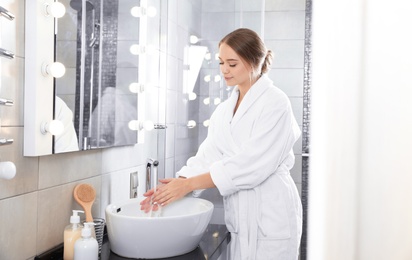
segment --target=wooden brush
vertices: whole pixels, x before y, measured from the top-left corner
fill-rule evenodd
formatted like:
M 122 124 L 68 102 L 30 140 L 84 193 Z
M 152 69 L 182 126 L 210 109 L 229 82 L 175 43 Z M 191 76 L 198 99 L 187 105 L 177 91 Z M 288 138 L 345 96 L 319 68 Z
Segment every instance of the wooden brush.
M 93 222 L 93 219 L 91 211 L 93 202 L 95 201 L 96 194 L 95 190 L 91 185 L 87 184 L 78 184 L 74 189 L 74 190 L 73 194 L 75 199 L 82 207 L 85 213 L 86 218 L 86 222 Z

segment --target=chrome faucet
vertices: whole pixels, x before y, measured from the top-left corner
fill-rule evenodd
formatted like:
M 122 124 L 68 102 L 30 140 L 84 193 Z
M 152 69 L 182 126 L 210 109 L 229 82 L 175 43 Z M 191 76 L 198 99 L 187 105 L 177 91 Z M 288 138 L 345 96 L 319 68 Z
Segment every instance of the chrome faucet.
M 157 160 L 151 159 L 149 158 L 147 162 L 146 169 L 146 192 L 151 189 L 157 186 L 158 178 L 158 169 L 157 167 L 159 163 Z
M 130 198 L 137 198 L 138 194 L 138 173 L 137 171 L 135 172 L 130 173 Z

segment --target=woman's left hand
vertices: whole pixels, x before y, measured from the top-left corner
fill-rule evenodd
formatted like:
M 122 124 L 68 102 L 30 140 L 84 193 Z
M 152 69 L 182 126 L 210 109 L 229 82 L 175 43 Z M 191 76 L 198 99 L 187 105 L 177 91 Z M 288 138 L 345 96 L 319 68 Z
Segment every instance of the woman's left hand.
M 159 180 L 163 185 L 157 189 L 157 192 L 153 195 L 152 200 L 153 202 L 158 204 L 162 206 L 165 206 L 172 202 L 173 202 L 183 197 L 190 192 L 191 192 L 189 185 L 188 179 L 184 178 L 172 178 L 168 179 L 165 179 Z

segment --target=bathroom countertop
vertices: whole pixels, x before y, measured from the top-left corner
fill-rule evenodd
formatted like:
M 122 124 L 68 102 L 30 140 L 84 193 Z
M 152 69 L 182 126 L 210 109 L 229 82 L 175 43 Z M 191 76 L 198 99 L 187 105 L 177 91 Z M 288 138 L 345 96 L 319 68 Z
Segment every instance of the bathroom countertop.
M 230 234 L 227 229 L 225 225 L 209 224 L 201 241 L 200 242 L 198 247 L 192 251 L 186 254 L 178 256 L 158 259 L 159 260 L 214 260 L 218 259 L 221 254 L 226 252 L 227 245 L 230 241 Z M 110 243 L 108 240 L 107 234 L 104 237 L 101 254 L 100 256 L 100 260 L 125 260 L 130 258 L 121 257 L 117 255 L 110 250 Z M 41 255 L 35 257 L 35 260 L 49 260 L 53 259 L 58 260 L 63 259 L 63 246 L 61 245 Z

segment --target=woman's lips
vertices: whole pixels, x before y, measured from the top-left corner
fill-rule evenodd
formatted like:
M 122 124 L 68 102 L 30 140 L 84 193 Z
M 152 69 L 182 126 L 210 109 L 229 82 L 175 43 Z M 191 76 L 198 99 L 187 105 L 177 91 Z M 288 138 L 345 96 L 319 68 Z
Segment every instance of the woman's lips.
M 227 81 L 233 78 L 234 77 L 225 77 L 226 82 Z

